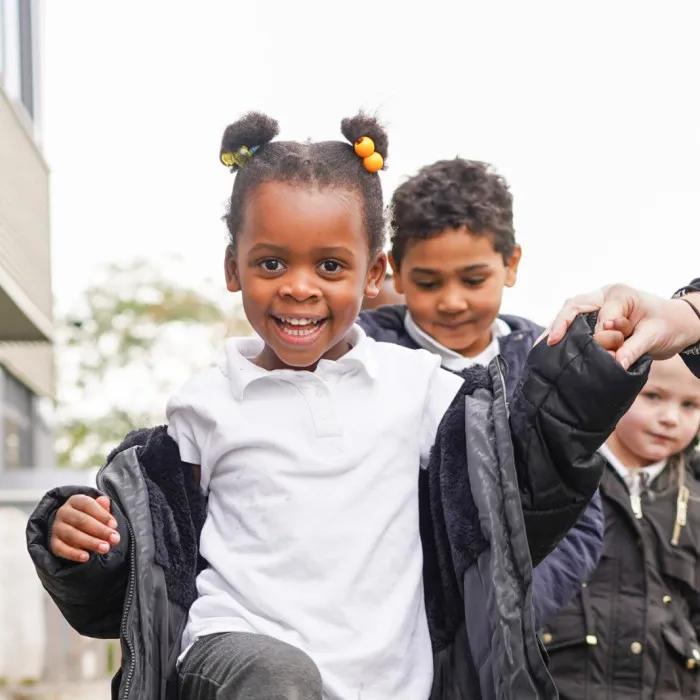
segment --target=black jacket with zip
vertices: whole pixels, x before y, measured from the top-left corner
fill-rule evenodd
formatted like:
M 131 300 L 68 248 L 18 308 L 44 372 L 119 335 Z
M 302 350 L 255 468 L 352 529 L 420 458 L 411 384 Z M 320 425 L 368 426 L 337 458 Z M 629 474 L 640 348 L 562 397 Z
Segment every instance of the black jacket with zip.
M 424 590 L 435 665 L 433 700 L 539 700 L 558 697 L 536 634 L 532 602 L 532 568 L 554 548 L 583 511 L 598 486 L 604 462 L 596 452 L 644 385 L 650 362 L 645 359 L 627 373 L 593 340 L 588 322 L 579 317 L 558 346 L 537 345 L 530 354 L 507 413 L 503 362 L 497 359 L 486 368 L 475 367 L 465 373 L 465 384 L 442 419 L 427 469 L 421 473 L 419 487 L 421 541 L 424 549 Z M 74 629 L 87 636 L 122 638 L 123 664 L 113 683 L 113 698 L 121 700 L 174 700 L 177 696 L 176 662 L 188 609 L 196 597 L 196 574 L 204 564 L 198 556 L 198 541 L 207 507 L 191 468 L 180 461 L 177 447 L 162 427 L 131 433 L 98 474 L 97 489 L 61 488 L 48 492 L 33 514 L 27 527 L 28 547 L 43 584 Z M 51 526 L 58 508 L 74 493 L 107 494 L 122 538 L 107 556 L 93 555 L 85 565 L 54 558 L 50 551 Z

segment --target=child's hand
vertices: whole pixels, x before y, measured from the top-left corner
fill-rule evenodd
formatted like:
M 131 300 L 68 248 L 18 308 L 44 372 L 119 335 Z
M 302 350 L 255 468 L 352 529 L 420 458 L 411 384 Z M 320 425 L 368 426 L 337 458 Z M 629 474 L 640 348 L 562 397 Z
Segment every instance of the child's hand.
M 617 350 L 624 344 L 625 338 L 622 331 L 611 329 L 609 330 L 604 330 L 594 333 L 593 338 L 599 345 L 609 352 L 610 355 L 615 358 Z
M 96 499 L 87 495 L 77 494 L 70 497 L 57 512 L 51 534 L 50 549 L 55 556 L 77 562 L 87 562 L 90 552 L 105 554 L 110 551 L 110 546 L 118 544 L 120 537 L 116 530 L 117 522 L 110 513 L 110 500 L 103 495 Z

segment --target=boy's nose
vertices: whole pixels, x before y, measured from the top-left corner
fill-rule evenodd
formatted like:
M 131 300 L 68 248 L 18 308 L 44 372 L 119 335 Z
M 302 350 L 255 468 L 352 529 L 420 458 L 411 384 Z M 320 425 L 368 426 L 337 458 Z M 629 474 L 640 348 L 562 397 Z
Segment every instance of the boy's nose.
M 459 313 L 467 310 L 468 304 L 465 298 L 461 295 L 455 293 L 453 294 L 446 294 L 438 301 L 438 311 L 442 313 L 453 314 Z

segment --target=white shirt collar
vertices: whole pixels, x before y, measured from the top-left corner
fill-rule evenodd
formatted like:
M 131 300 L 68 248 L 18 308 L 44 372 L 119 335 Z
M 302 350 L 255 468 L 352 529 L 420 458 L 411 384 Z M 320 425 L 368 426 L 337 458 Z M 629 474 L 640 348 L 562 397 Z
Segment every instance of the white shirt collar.
M 441 344 L 418 326 L 412 318 L 411 314 L 407 310 L 404 321 L 404 327 L 409 336 L 422 348 L 439 356 L 443 367 L 450 370 L 458 372 L 477 364 L 486 365 L 500 353 L 499 338 L 509 334 L 512 329 L 501 319 L 497 318 L 491 327 L 492 339 L 488 347 L 475 357 L 465 357 Z
M 247 386 L 256 380 L 286 378 L 293 379 L 294 375 L 307 372 L 303 370 L 280 369 L 270 371 L 257 366 L 253 361 L 260 353 L 264 346 L 263 339 L 256 337 L 228 338 L 224 346 L 225 356 L 220 364 L 221 371 L 228 377 L 233 396 L 240 400 Z M 354 325 L 347 338 L 352 346 L 351 350 L 338 360 L 321 360 L 318 364 L 315 374 L 322 376 L 329 373 L 343 374 L 356 367 L 363 371 L 370 380 L 377 380 L 376 359 L 373 355 L 373 342 L 358 325 Z
M 648 477 L 649 486 L 659 475 L 663 471 L 667 464 L 667 460 L 663 460 L 648 466 L 637 469 L 630 469 L 623 464 L 621 460 L 617 457 L 606 443 L 601 446 L 598 451 L 610 464 L 616 471 L 627 486 L 631 493 L 638 488 L 638 480 L 633 477 L 640 472 L 646 473 Z

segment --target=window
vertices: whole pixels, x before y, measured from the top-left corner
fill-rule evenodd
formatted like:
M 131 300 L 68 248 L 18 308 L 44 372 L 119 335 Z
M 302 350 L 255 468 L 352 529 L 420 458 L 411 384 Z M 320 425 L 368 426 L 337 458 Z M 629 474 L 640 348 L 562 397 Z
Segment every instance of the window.
M 36 39 L 34 4 L 33 0 L 0 0 L 0 79 L 6 92 L 11 99 L 22 104 L 29 116 L 33 119 L 35 115 L 36 99 L 35 85 L 37 68 L 35 51 Z
M 19 32 L 20 64 L 20 97 L 30 116 L 34 119 L 34 46 L 33 37 L 32 4 L 31 0 L 19 0 Z
M 4 0 L 0 0 L 0 85 L 3 83 L 3 79 L 5 63 L 4 54 L 5 50 L 4 31 L 5 33 L 4 8 Z
M 3 82 L 5 90 L 11 99 L 16 100 L 20 99 L 20 63 L 19 40 L 19 25 L 18 0 L 2 0 L 2 27 L 3 69 Z
M 2 450 L 3 454 L 1 462 L 6 469 L 32 468 L 34 462 L 33 419 L 33 411 L 34 397 L 32 392 L 14 377 L 4 372 L 4 388 L 2 400 L 2 433 L 3 439 Z

